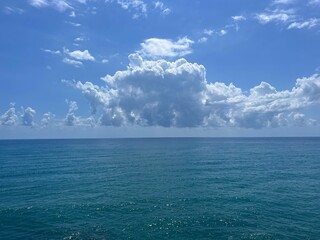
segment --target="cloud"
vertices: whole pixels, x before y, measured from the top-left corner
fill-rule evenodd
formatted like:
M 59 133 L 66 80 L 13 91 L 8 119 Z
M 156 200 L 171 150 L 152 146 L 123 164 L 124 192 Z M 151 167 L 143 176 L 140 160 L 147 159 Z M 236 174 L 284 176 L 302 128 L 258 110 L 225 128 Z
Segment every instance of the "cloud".
M 85 40 L 83 37 L 78 37 L 73 40 L 76 42 L 81 42 Z
M 214 31 L 211 29 L 204 29 L 203 34 L 210 36 L 213 35 Z
M 37 8 L 51 7 L 60 12 L 63 12 L 69 9 L 73 9 L 73 7 L 67 2 L 69 1 L 63 0 L 29 0 L 30 5 L 31 5 Z
M 314 120 L 310 120 L 301 115 L 300 110 L 312 105 L 320 104 L 320 76 L 316 75 L 306 78 L 298 79 L 295 85 L 291 90 L 277 91 L 276 88 L 265 82 L 253 87 L 248 95 L 235 85 L 218 82 L 212 83 L 207 81 L 205 67 L 196 63 L 191 63 L 183 59 L 171 62 L 164 60 L 146 60 L 136 53 L 129 56 L 129 64 L 127 70 L 118 71 L 113 75 L 106 75 L 103 79 L 106 85 L 102 87 L 89 82 L 82 83 L 78 82 L 71 83 L 75 88 L 80 90 L 89 102 L 93 113 L 98 113 L 97 108 L 101 109 L 102 113 L 99 117 L 99 124 L 110 126 L 126 126 L 131 125 L 173 127 L 231 127 L 254 128 L 275 127 L 293 125 L 297 122 L 307 124 L 314 124 Z
M 243 16 L 239 15 L 238 16 L 234 16 L 230 17 L 235 21 L 237 22 L 241 21 L 245 21 L 247 19 Z
M 55 55 L 61 55 L 61 51 L 59 50 L 53 51 L 55 50 L 45 49 L 40 49 L 44 52 L 49 53 Z
M 80 27 L 82 25 L 79 23 L 68 21 L 65 22 L 69 24 L 72 26 L 76 27 Z
M 34 117 L 36 113 L 36 111 L 30 107 L 28 107 L 24 110 L 23 110 L 21 118 L 22 122 L 22 125 L 25 126 L 34 126 Z
M 272 4 L 277 5 L 285 5 L 292 4 L 296 2 L 296 0 L 274 0 Z
M 66 126 L 74 126 L 79 124 L 80 120 L 80 118 L 75 115 L 75 113 L 78 109 L 77 103 L 74 101 L 68 101 L 68 100 L 66 101 L 69 106 L 69 109 L 64 121 Z
M 155 1 L 154 4 L 155 9 L 161 10 L 160 11 L 163 15 L 167 15 L 170 14 L 171 10 L 172 9 L 170 9 L 164 5 L 164 3 L 160 1 Z
M 204 43 L 208 41 L 208 38 L 207 37 L 203 37 L 199 39 L 198 42 L 200 43 Z
M 18 115 L 16 114 L 16 110 L 14 104 L 12 103 L 10 107 L 4 114 L 0 116 L 0 125 L 10 126 L 15 125 L 18 123 Z
M 227 34 L 227 31 L 223 29 L 221 29 L 218 33 L 218 35 L 223 36 Z
M 48 126 L 52 121 L 55 117 L 55 114 L 54 114 L 50 112 L 46 112 L 48 113 L 44 113 L 42 118 L 40 122 L 41 126 L 44 127 Z
M 5 6 L 3 9 L 4 13 L 9 14 L 23 14 L 24 12 L 24 10 L 20 8 L 9 6 Z
M 320 6 L 320 0 L 310 0 L 308 4 L 311 5 L 316 6 Z
M 275 10 L 262 13 L 256 14 L 256 19 L 260 22 L 258 23 L 265 24 L 271 22 L 282 23 L 286 23 L 294 19 L 295 18 L 294 11 L 290 9 L 291 10 L 285 10 L 277 9 Z
M 65 56 L 62 61 L 63 63 L 75 66 L 75 67 L 79 67 L 83 65 L 83 62 L 81 61 L 95 61 L 95 58 L 90 54 L 88 50 L 80 51 L 82 50 L 77 50 L 70 52 L 70 50 L 65 48 L 64 47 L 63 52 Z
M 106 0 L 105 2 L 109 3 L 108 2 L 112 3 L 114 2 L 121 6 L 121 8 L 126 9 L 124 10 L 132 11 L 133 13 L 133 18 L 138 18 L 142 16 L 147 16 L 147 4 L 143 2 L 145 1 L 139 0 Z
M 79 67 L 83 65 L 84 64 L 80 61 L 75 60 L 68 58 L 63 58 L 62 62 L 66 64 L 72 65 L 76 67 Z
M 88 50 L 80 51 L 82 50 L 76 50 L 71 52 L 67 49 L 65 49 L 64 52 L 71 57 L 77 60 L 86 61 L 95 61 L 95 58 L 90 54 Z
M 151 38 L 146 40 L 142 43 L 141 44 L 141 50 L 138 51 L 141 56 L 154 59 L 168 57 L 179 57 L 187 55 L 191 53 L 192 53 L 191 45 L 195 42 L 186 37 L 183 37 L 175 41 L 168 39 Z
M 294 29 L 294 28 L 298 29 L 307 28 L 309 29 L 320 25 L 320 19 L 316 18 L 311 18 L 313 19 L 309 19 L 305 21 L 299 22 L 295 22 L 291 23 L 288 27 L 288 29 Z

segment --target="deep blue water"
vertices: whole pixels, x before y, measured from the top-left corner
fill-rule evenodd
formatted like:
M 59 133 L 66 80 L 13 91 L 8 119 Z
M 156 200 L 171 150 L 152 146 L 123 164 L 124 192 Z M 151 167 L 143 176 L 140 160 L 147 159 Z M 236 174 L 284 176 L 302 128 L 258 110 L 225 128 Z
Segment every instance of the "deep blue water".
M 16 140 L 0 141 L 0 239 L 204 239 L 320 239 L 320 138 L 228 138 L 224 139 L 186 138 L 175 139 L 114 139 L 92 140 Z

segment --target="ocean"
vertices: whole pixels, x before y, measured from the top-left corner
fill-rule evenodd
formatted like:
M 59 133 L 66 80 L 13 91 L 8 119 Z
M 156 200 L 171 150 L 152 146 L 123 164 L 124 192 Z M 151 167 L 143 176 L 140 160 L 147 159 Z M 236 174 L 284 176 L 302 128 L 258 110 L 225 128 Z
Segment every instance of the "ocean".
M 224 239 L 228 240 L 245 239 L 320 239 L 320 138 L 153 138 L 149 139 L 96 139 L 62 140 L 0 140 L 0 239 L 140 239 Z

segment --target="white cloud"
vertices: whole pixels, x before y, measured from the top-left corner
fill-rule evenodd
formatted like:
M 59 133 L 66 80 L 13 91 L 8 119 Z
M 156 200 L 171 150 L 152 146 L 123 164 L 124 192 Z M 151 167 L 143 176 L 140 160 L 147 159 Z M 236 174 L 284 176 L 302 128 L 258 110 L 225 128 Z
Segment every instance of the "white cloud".
M 75 115 L 75 113 L 78 109 L 77 103 L 74 101 L 70 101 L 66 100 L 67 104 L 69 105 L 69 109 L 67 114 L 64 120 L 66 126 L 72 126 L 79 125 L 80 121 L 80 118 Z
M 12 103 L 9 109 L 2 115 L 0 115 L 0 125 L 10 126 L 15 125 L 18 123 L 18 115 L 16 114 L 16 110 L 14 104 Z
M 195 42 L 186 37 L 183 37 L 175 41 L 168 39 L 151 38 L 146 40 L 142 43 L 141 44 L 141 50 L 138 51 L 142 56 L 147 57 L 153 58 L 174 57 L 179 57 L 187 55 L 191 53 L 192 53 L 191 45 Z
M 239 15 L 238 16 L 234 16 L 230 17 L 235 21 L 237 22 L 240 21 L 244 21 L 247 19 L 243 16 Z
M 29 0 L 29 3 L 33 6 L 37 8 L 51 7 L 60 12 L 63 12 L 69 9 L 73 9 L 73 7 L 67 2 L 69 1 L 63 0 Z
M 82 37 L 78 37 L 73 40 L 76 42 L 80 42 L 84 41 L 84 38 Z
M 275 10 L 258 14 L 256 14 L 256 18 L 261 24 L 265 24 L 271 22 L 282 23 L 286 23 L 294 19 L 295 17 L 296 16 L 292 13 L 295 11 L 291 10 L 281 10 L 277 9 Z
M 42 118 L 40 122 L 41 126 L 44 127 L 48 126 L 52 121 L 55 117 L 55 114 L 54 114 L 50 112 L 46 112 L 48 113 L 44 113 Z
M 292 29 L 296 28 L 298 29 L 307 28 L 309 29 L 317 26 L 320 25 L 320 19 L 312 18 L 314 19 L 310 19 L 300 22 L 295 22 L 291 23 L 288 27 L 288 29 Z
M 320 0 L 310 0 L 309 3 L 309 5 L 320 6 Z
M 207 37 L 203 37 L 199 39 L 198 42 L 200 43 L 204 43 L 208 41 L 208 38 Z
M 32 6 L 40 8 L 49 6 L 49 1 L 45 0 L 29 0 L 29 2 Z
M 86 4 L 87 2 L 87 0 L 77 0 L 78 2 L 82 4 Z
M 223 36 L 227 34 L 227 31 L 223 29 L 219 31 L 218 34 L 218 35 Z
M 211 29 L 204 29 L 203 34 L 210 36 L 213 35 L 214 31 Z
M 109 63 L 109 60 L 107 59 L 102 59 L 101 62 L 105 64 Z
M 59 50 L 53 51 L 55 50 L 45 49 L 40 49 L 43 51 L 47 53 L 49 53 L 55 55 L 61 55 L 61 51 Z
M 206 80 L 206 71 L 204 66 L 181 59 L 172 62 L 164 60 L 146 60 L 137 54 L 129 55 L 130 62 L 127 70 L 116 72 L 113 76 L 108 75 L 103 78 L 106 84 L 104 88 L 89 82 L 84 83 L 78 82 L 71 85 L 80 90 L 90 103 L 93 114 L 101 106 L 102 114 L 99 119 L 101 125 L 121 126 L 126 125 L 175 127 L 197 127 L 201 126 L 218 127 L 229 126 L 249 128 L 277 127 L 298 124 L 314 124 L 314 120 L 310 120 L 301 114 L 300 110 L 312 105 L 320 104 L 320 76 L 316 75 L 306 78 L 298 79 L 295 86 L 290 90 L 278 91 L 268 83 L 263 82 L 259 85 L 252 88 L 247 96 L 242 90 L 231 84 L 227 85 L 220 82 L 211 83 Z
M 36 113 L 36 111 L 30 107 L 28 107 L 24 110 L 23 111 L 21 117 L 23 127 L 24 126 L 33 126 L 34 124 L 34 117 Z
M 133 16 L 133 18 L 137 18 L 141 16 L 146 16 L 147 14 L 147 4 L 143 2 L 145 1 L 139 0 L 105 0 L 105 2 L 109 2 L 112 3 L 114 2 L 121 6 L 122 8 L 126 10 L 131 11 L 134 13 Z
M 165 6 L 163 2 L 159 1 L 155 1 L 154 4 L 155 9 L 159 9 L 162 14 L 167 15 L 171 12 L 171 9 Z
M 68 21 L 65 22 L 69 24 L 72 26 L 76 27 L 80 27 L 82 25 L 79 23 Z
M 63 63 L 75 66 L 75 67 L 79 67 L 83 65 L 84 64 L 80 61 L 75 60 L 68 58 L 63 58 Z
M 9 6 L 5 6 L 3 9 L 4 13 L 9 14 L 20 14 L 24 13 L 24 10 L 20 8 Z
M 285 5 L 292 4 L 296 2 L 296 0 L 274 0 L 273 3 L 275 5 Z
M 84 61 L 95 61 L 95 58 L 90 54 L 88 50 L 80 51 L 82 50 L 76 50 L 71 52 L 67 49 L 65 49 L 64 52 L 71 57 L 77 60 Z

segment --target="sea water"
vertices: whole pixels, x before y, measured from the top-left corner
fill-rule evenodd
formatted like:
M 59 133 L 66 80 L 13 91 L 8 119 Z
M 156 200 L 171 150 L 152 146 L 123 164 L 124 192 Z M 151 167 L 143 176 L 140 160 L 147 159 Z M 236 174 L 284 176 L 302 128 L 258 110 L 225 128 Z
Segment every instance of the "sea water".
M 320 138 L 163 138 L 161 139 L 109 139 L 67 140 L 0 140 L 0 239 L 204 239 L 320 239 Z

